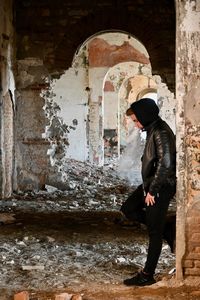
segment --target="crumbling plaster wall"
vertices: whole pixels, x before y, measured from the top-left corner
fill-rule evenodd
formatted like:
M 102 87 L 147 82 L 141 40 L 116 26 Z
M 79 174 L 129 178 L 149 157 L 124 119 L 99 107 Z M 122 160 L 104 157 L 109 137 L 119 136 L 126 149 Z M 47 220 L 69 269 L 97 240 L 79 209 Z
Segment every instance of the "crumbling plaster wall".
M 115 98 L 115 94 L 118 90 L 121 83 L 126 74 L 130 72 L 131 68 L 130 64 L 126 64 L 126 71 L 122 72 L 117 67 L 114 73 L 112 68 L 120 63 L 131 62 L 137 62 L 142 64 L 149 64 L 149 56 L 144 46 L 135 38 L 127 33 L 121 32 L 116 32 L 105 32 L 93 37 L 87 42 L 88 54 L 88 65 L 90 96 L 90 107 L 89 116 L 90 124 L 89 137 L 90 161 L 102 165 L 104 162 L 104 140 L 109 139 L 109 136 L 106 138 L 104 129 L 117 129 L 115 128 L 105 128 L 104 124 L 107 123 L 108 127 L 108 118 L 112 120 L 110 125 L 114 126 L 114 122 L 116 121 L 116 114 L 118 114 L 118 109 L 111 111 L 112 107 L 118 108 L 118 97 Z M 105 95 L 105 85 L 107 85 L 114 86 L 114 91 L 108 94 L 108 87 L 107 92 Z M 112 67 L 111 76 L 107 75 Z M 108 112 L 110 110 L 110 114 L 108 117 Z M 109 108 L 109 101 L 111 106 Z
M 135 101 L 137 94 L 129 103 L 128 99 L 131 92 L 138 90 L 138 94 L 143 88 L 141 85 L 141 79 L 147 76 L 151 76 L 151 64 L 144 64 L 136 62 L 125 62 L 116 65 L 109 69 L 104 80 L 106 85 L 112 86 L 113 90 L 112 94 L 115 94 L 115 110 L 109 112 L 111 113 L 106 117 L 110 118 L 113 114 L 113 120 L 115 116 L 116 125 L 110 128 L 117 130 L 115 138 L 117 142 L 117 153 L 119 159 L 118 166 L 118 172 L 121 177 L 128 179 L 131 184 L 138 184 L 141 182 L 140 167 L 140 157 L 143 149 L 144 141 L 141 137 L 139 131 L 135 130 L 134 126 L 125 116 L 126 110 L 133 101 Z M 140 81 L 134 86 L 132 91 L 129 79 L 139 77 L 140 77 Z M 107 93 L 104 93 L 104 106 L 106 106 L 106 102 L 109 99 Z M 142 74 L 144 75 L 137 75 Z M 144 87 L 144 81 L 143 84 Z
M 134 76 L 143 74 L 148 78 L 152 77 L 150 64 L 147 52 L 143 45 L 134 38 L 125 33 L 119 32 L 102 32 L 90 38 L 82 45 L 73 60 L 72 68 L 68 69 L 60 78 L 49 82 L 52 93 L 48 91 L 44 92 L 45 104 L 44 109 L 48 120 L 45 133 L 42 136 L 50 141 L 50 147 L 48 151 L 52 165 L 58 170 L 63 182 L 67 180 L 66 167 L 68 158 L 78 159 L 84 161 L 88 160 L 92 163 L 99 165 L 104 165 L 105 154 L 109 156 L 116 155 L 120 156 L 120 147 L 124 147 L 128 144 L 134 144 L 138 143 L 137 149 L 132 147 L 131 156 L 134 174 L 131 181 L 136 183 L 140 177 L 140 159 L 138 153 L 142 153 L 144 142 L 139 133 L 135 136 L 134 130 L 134 140 L 130 139 L 130 134 L 124 124 L 124 113 L 131 101 L 126 99 L 129 92 L 141 91 L 146 88 L 146 77 L 143 83 L 138 83 L 131 87 L 127 85 L 123 96 L 120 95 L 120 88 L 123 82 Z M 161 110 L 165 115 L 164 117 L 169 123 L 174 121 L 174 98 L 165 85 L 161 81 L 160 76 L 155 76 L 156 83 L 152 80 L 150 87 L 153 87 L 152 82 L 158 87 Z M 58 127 L 63 129 L 63 126 L 67 128 L 63 138 L 55 141 L 55 133 Z M 124 167 L 124 163 L 120 163 L 119 173 L 127 172 Z M 110 132 L 114 132 L 111 143 L 107 146 L 105 142 L 110 139 Z M 172 111 L 173 113 L 167 115 L 167 111 Z M 132 143 L 127 142 L 127 136 Z M 56 118 L 58 123 L 54 123 Z M 57 136 L 62 134 L 57 132 Z M 121 161 L 123 161 L 123 154 Z
M 42 137 L 45 130 L 46 120 L 43 108 L 45 103 L 43 98 L 41 96 L 41 88 L 48 88 L 48 84 L 46 81 L 46 77 L 48 73 L 44 65 L 42 60 L 35 58 L 29 58 L 22 60 L 18 60 L 17 64 L 16 77 L 17 94 L 16 97 L 16 115 L 15 138 L 15 160 L 16 158 L 15 169 L 16 182 L 13 190 L 34 190 L 43 189 L 45 185 L 48 172 L 48 160 L 47 153 L 49 142 Z
M 147 51 L 142 44 L 128 34 L 120 32 L 102 32 L 88 39 L 80 48 L 73 61 L 72 67 L 67 70 L 60 78 L 52 80 L 42 60 L 35 58 L 29 58 L 18 60 L 17 77 L 17 94 L 16 117 L 17 122 L 16 131 L 16 190 L 23 190 L 42 189 L 48 183 L 62 188 L 67 179 L 67 164 L 69 158 L 85 161 L 89 161 L 98 165 L 104 165 L 104 129 L 112 129 L 113 124 L 117 121 L 117 131 L 121 142 L 121 134 L 119 128 L 123 128 L 120 115 L 127 103 L 120 99 L 118 94 L 120 86 L 125 79 L 137 74 L 152 75 Z M 120 141 L 118 145 L 118 155 L 120 152 Z M 109 94 L 110 88 L 115 89 Z M 137 177 L 132 177 L 133 181 Z
M 8 197 L 11 195 L 13 186 L 13 162 L 14 164 L 13 155 L 13 122 L 14 118 L 15 98 L 15 85 L 13 73 L 13 65 L 14 61 L 15 51 L 13 20 L 13 5 L 12 0 L 2 0 L 0 3 L 0 71 L 0 141 L 1 145 L 0 158 L 0 197 Z
M 104 139 L 110 139 L 106 135 L 106 131 L 109 129 L 115 132 L 116 150 L 112 151 L 112 143 L 110 146 L 111 150 L 110 151 L 111 153 L 114 152 L 114 154 L 120 156 L 124 147 L 127 145 L 127 130 L 124 125 L 125 121 L 124 118 L 126 110 L 128 106 L 127 97 L 129 90 L 129 86 L 125 86 L 125 92 L 122 97 L 120 89 L 124 81 L 125 82 L 129 80 L 127 79 L 139 74 L 143 74 L 147 76 L 151 76 L 151 64 L 144 64 L 136 62 L 128 62 L 120 63 L 116 65 L 109 69 L 104 79 L 104 92 L 103 96 L 104 110 Z M 134 87 L 134 91 L 135 90 L 139 89 L 140 92 L 141 90 L 138 82 Z M 136 99 L 135 97 L 133 101 Z
M 115 15 L 112 6 L 116 4 L 114 0 L 108 0 L 103 3 L 86 2 L 82 1 L 56 1 L 50 0 L 38 1 L 14 0 L 16 15 L 17 50 L 17 61 L 24 63 L 25 73 L 21 81 L 25 81 L 24 76 L 29 77 L 26 87 L 21 88 L 18 81 L 19 90 L 17 96 L 19 100 L 17 109 L 20 113 L 24 109 L 18 106 L 26 101 L 26 92 L 33 92 L 33 99 L 39 99 L 31 103 L 30 107 L 26 103 L 27 115 L 30 114 L 31 107 L 49 107 L 42 112 L 38 111 L 38 115 L 42 116 L 38 124 L 41 128 L 37 132 L 35 138 L 31 140 L 29 136 L 30 130 L 23 130 L 24 136 L 20 134 L 20 128 L 16 128 L 16 138 L 17 148 L 16 159 L 18 163 L 16 167 L 16 177 L 19 182 L 19 189 L 42 188 L 46 176 L 54 173 L 54 178 L 61 178 L 55 167 L 49 166 L 48 162 L 56 153 L 59 170 L 63 155 L 67 152 L 71 157 L 70 148 L 74 143 L 68 144 L 67 132 L 72 140 L 72 136 L 79 136 L 78 129 L 81 123 L 86 130 L 87 147 L 83 141 L 86 157 L 93 153 L 89 159 L 95 163 L 102 163 L 103 158 L 102 147 L 103 118 L 101 116 L 103 109 L 103 99 L 94 97 L 93 88 L 87 85 L 83 93 L 80 93 L 81 97 L 86 92 L 89 105 L 84 106 L 83 110 L 88 112 L 86 121 L 76 123 L 76 117 L 68 124 L 64 122 L 61 107 L 54 102 L 53 91 L 50 86 L 48 92 L 46 87 L 51 84 L 53 78 L 59 78 L 64 72 L 70 68 L 73 55 L 80 44 L 90 36 L 97 32 L 111 28 L 116 28 L 120 30 L 126 30 L 139 38 L 145 44 L 150 54 L 155 73 L 167 75 L 165 79 L 174 89 L 174 5 L 168 2 L 162 3 L 158 2 L 156 6 L 149 3 L 142 4 L 140 0 L 130 4 L 128 0 L 119 2 L 115 7 Z M 105 61 L 106 65 L 95 65 L 95 51 L 91 52 L 91 60 L 83 53 L 80 66 L 91 65 L 96 69 L 105 68 L 105 74 L 112 64 L 117 63 L 120 56 L 127 61 L 136 54 L 130 43 L 129 34 L 124 44 L 120 43 L 116 45 L 114 40 L 110 43 L 105 40 L 94 39 L 91 50 L 102 46 L 105 50 L 102 57 L 98 51 L 98 63 Z M 33 172 L 33 166 L 37 161 L 37 157 L 31 156 L 34 151 L 36 142 L 40 157 L 48 151 L 49 156 L 43 157 L 43 164 Z M 45 136 L 47 127 L 52 127 L 56 124 L 54 134 L 49 141 L 53 146 L 48 146 Z M 27 68 L 26 64 L 30 64 L 33 59 L 41 61 L 41 67 Z M 30 75 L 38 68 L 41 80 L 30 79 Z M 26 154 L 27 162 L 22 162 L 24 147 L 26 148 L 25 153 L 30 153 L 30 159 Z M 18 113 L 19 124 L 23 125 L 24 121 Z M 46 100 L 49 92 L 52 98 L 47 104 Z M 159 22 L 159 31 L 155 36 L 155 30 Z M 47 91 L 44 96 L 40 93 L 39 89 Z M 49 73 L 51 77 L 43 82 L 43 76 L 48 77 Z M 89 71 L 86 75 L 86 80 L 89 84 Z M 140 22 L 145 12 L 145 22 Z M 146 60 L 145 56 L 138 55 L 140 59 Z M 22 143 L 23 140 L 29 140 L 29 144 Z M 151 15 L 157 16 L 152 22 Z M 84 46 L 88 52 L 87 42 Z M 92 119 L 99 114 L 100 118 Z M 102 142 L 99 147 L 98 138 Z M 36 120 L 32 129 L 35 130 Z M 53 110 L 57 111 L 52 117 Z M 89 143 L 94 137 L 93 144 Z M 89 147 L 94 145 L 91 152 Z M 78 148 L 79 154 L 83 153 Z M 17 77 L 20 77 L 17 70 Z M 111 55 L 110 50 L 114 50 Z M 31 127 L 34 122 L 30 122 Z
M 51 109 L 51 113 L 59 116 L 69 129 L 68 136 L 68 146 L 63 148 L 63 156 L 62 161 L 64 165 L 64 158 L 72 158 L 84 161 L 88 160 L 98 165 L 102 165 L 104 161 L 103 133 L 104 115 L 104 103 L 103 98 L 104 78 L 110 67 L 120 62 L 129 60 L 149 63 L 148 54 L 146 50 L 142 44 L 128 34 L 120 32 L 102 32 L 88 39 L 80 48 L 73 61 L 72 68 L 68 69 L 64 75 L 50 83 L 53 94 L 53 101 L 55 106 L 60 108 L 54 112 Z M 57 166 L 59 162 L 56 158 L 55 152 L 53 148 L 48 151 L 52 160 Z M 49 125 L 52 120 L 49 120 L 44 137 L 49 138 Z M 113 75 L 112 82 L 117 76 L 118 86 L 122 80 L 119 75 Z M 111 101 L 111 107 L 105 106 L 109 112 L 114 102 Z M 45 98 L 48 104 L 48 94 Z M 110 113 L 110 120 L 114 116 Z M 127 65 L 127 66 L 128 70 L 132 67 Z M 114 100 L 118 103 L 118 97 Z M 54 143 L 50 145 L 54 148 Z M 73 121 L 77 122 L 74 126 Z M 45 105 L 45 111 L 48 105 Z
M 177 64 L 176 73 L 177 82 L 176 86 L 177 108 L 177 158 L 177 179 L 178 177 L 177 188 L 177 244 L 176 255 L 177 279 L 181 279 L 190 276 L 200 276 L 200 249 L 199 245 L 200 233 L 200 151 L 200 102 L 199 98 L 200 92 L 200 1 L 176 0 L 177 20 Z
M 48 175 L 48 182 L 55 185 L 56 178 L 57 176 L 57 181 L 65 182 L 67 178 L 67 172 L 66 168 L 68 163 L 66 160 L 70 158 L 82 161 L 88 161 L 88 106 L 87 75 L 86 68 L 81 67 L 77 69 L 73 68 L 68 69 L 58 80 L 56 79 L 49 82 L 51 89 L 51 94 L 49 89 L 43 91 L 41 95 L 45 100 L 45 104 L 43 108 L 45 112 L 47 120 L 46 128 L 42 138 L 48 139 L 50 143 L 48 154 L 49 155 L 51 164 L 59 174 L 60 179 L 58 179 L 58 174 L 52 175 Z

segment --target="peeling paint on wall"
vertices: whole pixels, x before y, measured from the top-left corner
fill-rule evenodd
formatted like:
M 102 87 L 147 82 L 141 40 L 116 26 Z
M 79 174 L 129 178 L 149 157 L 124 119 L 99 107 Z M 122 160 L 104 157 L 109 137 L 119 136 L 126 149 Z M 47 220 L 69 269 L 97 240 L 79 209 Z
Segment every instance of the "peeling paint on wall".
M 49 84 L 50 87 L 42 91 L 42 96 L 45 100 L 44 110 L 48 121 L 45 132 L 42 137 L 45 138 L 50 142 L 50 146 L 48 150 L 48 154 L 50 158 L 51 166 L 54 166 L 59 175 L 59 179 L 57 181 L 65 182 L 68 176 L 66 171 L 67 167 L 67 159 L 71 158 L 83 161 L 88 160 L 87 126 L 88 118 L 87 119 L 88 109 L 88 95 L 87 88 L 86 73 L 84 69 L 74 70 L 76 69 L 70 69 L 58 79 L 52 80 Z
M 200 92 L 200 82 L 193 81 L 191 77 L 192 85 L 191 83 L 191 88 L 188 93 L 188 97 L 189 101 L 186 101 L 185 104 L 185 112 L 186 122 L 188 122 L 196 126 L 200 125 L 200 96 L 199 98 Z
M 84 61 L 88 63 L 86 65 L 88 76 L 88 86 L 90 90 L 89 99 L 89 142 L 89 158 L 90 162 L 102 165 L 104 160 L 104 145 L 102 128 L 116 130 L 118 131 L 116 119 L 118 116 L 118 97 L 117 93 L 127 73 L 131 73 L 131 61 L 142 61 L 144 64 L 135 63 L 139 66 L 139 72 L 146 62 L 147 67 L 145 71 L 150 69 L 149 57 L 145 47 L 136 39 L 129 34 L 114 31 L 112 32 L 101 32 L 89 38 L 79 49 L 74 58 L 73 65 L 77 70 L 84 65 Z M 107 75 L 109 68 L 115 64 L 118 65 L 122 61 L 128 61 L 128 63 L 124 63 L 125 68 L 121 71 L 116 69 L 112 76 Z M 103 104 L 98 102 L 100 97 L 103 97 Z M 100 103 L 98 108 L 95 106 L 98 106 L 93 103 Z M 109 113 L 104 115 L 104 112 L 111 112 Z M 110 90 L 110 92 L 106 93 L 106 90 Z M 105 86 L 104 82 L 107 82 Z M 114 99 L 116 96 L 116 102 Z
M 164 83 L 159 75 L 154 75 L 153 78 L 155 81 L 157 85 L 157 95 L 158 93 L 157 99 L 157 103 L 160 109 L 160 115 L 162 119 L 166 121 L 175 134 L 176 134 L 176 126 L 175 122 L 176 108 L 176 100 L 173 93 L 169 90 L 166 84 Z
M 183 19 L 182 18 L 182 22 L 180 25 L 181 31 L 194 32 L 199 30 L 199 12 L 196 12 L 195 10 L 197 1 L 185 1 L 184 10 L 185 8 L 185 15 Z
M 11 194 L 12 189 L 13 167 L 13 145 L 14 147 L 13 138 L 13 121 L 14 115 L 13 104 L 11 96 L 11 93 L 7 92 L 7 93 L 3 98 L 3 115 L 4 117 L 2 129 L 3 133 L 2 144 L 2 156 L 4 164 L 3 167 L 4 171 L 2 193 L 5 197 L 9 197 Z
M 132 174 L 132 182 L 138 182 L 138 178 L 141 178 L 139 169 L 140 167 L 139 160 L 135 165 L 135 156 L 134 152 L 133 147 L 130 146 L 132 150 L 127 150 L 127 135 L 129 135 L 127 132 L 127 126 L 125 118 L 125 112 L 128 107 L 128 102 L 127 98 L 130 92 L 129 88 L 129 84 L 126 85 L 123 96 L 122 96 L 120 88 L 125 81 L 129 82 L 128 79 L 133 76 L 137 74 L 141 71 L 143 65 L 135 62 L 127 62 L 123 63 L 120 63 L 113 67 L 109 69 L 104 79 L 106 83 L 107 80 L 111 81 L 114 87 L 114 93 L 108 93 L 104 92 L 104 139 L 107 140 L 110 138 L 106 134 L 108 129 L 115 131 L 115 143 L 117 142 L 117 149 L 116 145 L 112 143 L 110 146 L 110 152 L 116 157 L 122 156 L 120 160 L 120 173 L 126 177 L 125 173 Z M 133 171 L 132 167 L 126 170 L 121 166 L 126 165 L 125 161 L 129 160 L 130 156 L 132 161 L 131 166 L 134 164 L 134 169 L 137 165 L 137 171 Z M 151 74 L 151 66 L 148 64 L 144 70 L 146 74 Z M 105 157 L 109 157 L 109 153 L 108 148 L 106 148 Z M 137 89 L 137 86 L 134 86 L 134 89 Z M 113 101 L 111 106 L 110 101 Z M 128 175 L 128 176 L 130 180 L 130 176 Z
M 14 139 L 13 128 L 15 104 L 15 84 L 13 72 L 13 68 L 15 49 L 14 39 L 13 16 L 13 9 L 11 0 L 4 0 L 0 2 L 0 69 L 0 106 L 1 111 L 0 124 L 0 139 L 1 143 L 0 152 L 0 197 L 8 197 L 11 195 L 13 188 L 13 177 L 14 161 L 13 157 L 14 153 Z
M 122 45 L 118 46 L 114 44 L 110 45 L 109 44 L 108 42 L 103 39 L 99 38 L 95 38 L 89 43 L 88 47 L 89 57 L 89 67 L 111 67 L 119 63 L 129 61 L 133 61 L 138 62 L 144 64 L 148 64 L 150 63 L 148 57 L 147 57 L 142 53 L 130 45 L 128 41 L 124 41 Z
M 126 99 L 121 97 L 120 88 L 125 80 L 131 77 L 142 73 L 147 76 L 151 76 L 151 68 L 147 51 L 143 45 L 134 38 L 120 32 L 108 33 L 101 33 L 88 39 L 79 49 L 74 58 L 73 67 L 69 69 L 58 79 L 51 81 L 50 86 L 51 95 L 44 95 L 46 103 L 44 108 L 49 122 L 44 136 L 50 140 L 51 146 L 48 152 L 50 156 L 52 165 L 57 166 L 62 177 L 65 178 L 64 171 L 65 159 L 70 158 L 76 159 L 84 161 L 88 160 L 92 163 L 102 165 L 104 161 L 104 147 L 105 145 L 107 155 L 119 155 L 120 144 L 123 149 L 123 136 L 121 133 L 124 127 L 122 114 L 127 107 L 128 103 Z M 91 50 L 94 45 L 106 46 L 107 49 L 101 57 L 101 63 L 97 63 L 90 59 Z M 131 61 L 134 57 L 139 60 L 146 58 L 143 64 Z M 59 146 L 58 141 L 54 144 L 51 140 L 60 135 Z M 67 137 L 67 143 L 63 141 L 65 134 Z M 129 61 L 124 62 L 120 62 L 122 58 Z M 116 65 L 109 68 L 114 63 Z M 59 130 L 63 130 L 63 134 Z M 108 62 L 112 60 L 111 64 Z

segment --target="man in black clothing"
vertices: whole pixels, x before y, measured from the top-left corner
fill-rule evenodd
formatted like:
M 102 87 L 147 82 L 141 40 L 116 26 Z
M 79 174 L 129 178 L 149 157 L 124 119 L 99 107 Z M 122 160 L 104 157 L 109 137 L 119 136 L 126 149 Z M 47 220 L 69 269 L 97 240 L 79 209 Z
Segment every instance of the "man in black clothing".
M 175 193 L 176 185 L 176 156 L 175 137 L 172 131 L 165 121 L 162 120 L 159 116 L 159 109 L 154 100 L 147 98 L 143 98 L 131 104 L 130 108 L 127 110 L 126 115 L 130 117 L 138 128 L 147 132 L 146 142 L 142 159 L 142 178 L 143 182 L 123 204 L 121 208 L 122 213 L 130 220 L 134 220 L 147 225 L 149 237 L 149 244 L 147 257 L 145 265 L 142 271 L 135 276 L 131 278 L 124 280 L 124 284 L 129 286 L 134 285 L 141 286 L 150 285 L 155 283 L 154 274 L 162 248 L 162 243 L 166 219 L 169 204 Z M 172 249 L 174 245 L 170 245 Z

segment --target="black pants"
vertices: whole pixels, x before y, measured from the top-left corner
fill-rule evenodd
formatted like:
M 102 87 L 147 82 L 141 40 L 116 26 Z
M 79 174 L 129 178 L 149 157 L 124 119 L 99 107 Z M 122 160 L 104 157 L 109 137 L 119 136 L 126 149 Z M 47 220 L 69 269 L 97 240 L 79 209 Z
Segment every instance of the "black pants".
M 166 220 L 167 212 L 169 205 L 170 201 L 173 197 L 175 193 L 175 186 L 167 185 L 163 186 L 159 192 L 159 195 L 155 197 L 155 204 L 152 206 L 147 206 L 145 203 L 145 199 L 142 186 L 141 184 L 129 197 L 122 205 L 121 210 L 128 219 L 133 221 L 137 221 L 146 225 L 148 230 L 149 238 L 149 244 L 147 257 L 144 269 L 143 268 L 144 272 L 154 275 L 155 271 L 162 248 L 163 234 Z

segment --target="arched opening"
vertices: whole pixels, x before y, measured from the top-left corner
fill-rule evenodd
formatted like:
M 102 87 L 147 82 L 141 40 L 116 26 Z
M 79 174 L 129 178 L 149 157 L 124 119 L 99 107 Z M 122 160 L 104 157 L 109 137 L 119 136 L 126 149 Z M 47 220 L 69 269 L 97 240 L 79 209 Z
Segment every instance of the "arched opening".
M 134 91 L 140 92 L 146 88 L 146 81 L 150 78 L 151 70 L 149 65 L 149 68 L 144 68 L 143 71 L 144 75 L 138 75 L 140 67 L 139 63 L 133 62 L 127 62 L 118 64 L 109 69 L 104 79 L 104 88 L 103 95 L 104 111 L 103 115 L 104 115 L 103 131 L 104 137 L 104 154 L 105 164 L 114 159 L 119 159 L 121 155 L 126 144 L 126 138 L 127 134 L 124 121 L 125 111 L 128 107 L 129 104 L 128 95 Z M 134 88 L 132 89 L 128 78 L 134 78 L 140 78 L 134 84 Z M 123 94 L 121 94 L 120 90 L 123 82 L 127 82 L 124 87 Z M 137 99 L 137 94 L 134 94 L 134 99 L 132 99 L 132 102 Z
M 119 138 L 120 157 L 119 162 L 119 172 L 121 176 L 127 179 L 131 184 L 136 185 L 141 183 L 141 162 L 140 158 L 144 147 L 146 136 L 145 132 L 141 132 L 136 129 L 133 123 L 130 118 L 126 117 L 125 113 L 131 103 L 147 96 L 149 91 L 153 92 L 153 95 L 156 101 L 158 96 L 157 93 L 157 84 L 153 78 L 149 75 L 137 75 L 136 75 L 124 80 L 119 90 L 120 116 L 119 122 L 120 126 L 119 133 L 120 131 Z
M 128 77 L 141 73 L 151 75 L 151 68 L 147 51 L 141 42 L 127 32 L 112 30 L 97 33 L 86 40 L 77 50 L 72 63 L 72 67 L 58 80 L 55 80 L 54 89 L 56 95 L 54 99 L 59 108 L 58 114 L 62 119 L 63 123 L 67 124 L 72 123 L 73 119 L 79 120 L 77 126 L 71 126 L 75 130 L 70 130 L 68 150 L 63 154 L 67 157 L 78 159 L 100 165 L 104 165 L 104 155 L 106 140 L 112 141 L 112 147 L 109 148 L 108 157 L 111 151 L 111 156 L 118 153 L 118 143 L 117 139 L 118 131 L 118 91 L 123 80 Z M 80 142 L 77 153 L 77 137 Z M 80 119 L 81 110 L 84 117 Z M 73 113 L 67 114 L 70 110 Z

